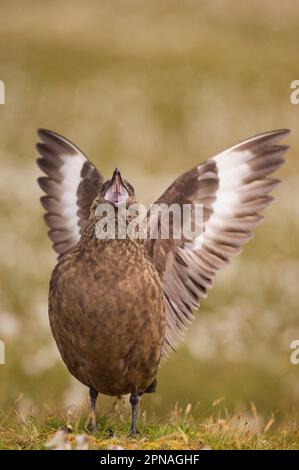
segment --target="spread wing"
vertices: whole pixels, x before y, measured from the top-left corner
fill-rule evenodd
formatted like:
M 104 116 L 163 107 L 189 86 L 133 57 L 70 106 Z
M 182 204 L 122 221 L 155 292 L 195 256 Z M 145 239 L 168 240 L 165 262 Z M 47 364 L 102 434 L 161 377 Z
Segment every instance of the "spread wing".
M 212 287 L 216 272 L 230 261 L 231 257 L 240 252 L 244 243 L 252 238 L 252 230 L 264 218 L 259 214 L 273 199 L 269 194 L 278 184 L 279 180 L 268 177 L 284 163 L 283 155 L 289 147 L 278 143 L 291 131 L 283 129 L 262 134 L 242 142 L 231 148 L 211 158 L 204 163 L 179 177 L 166 191 L 157 202 L 169 204 L 199 203 L 203 204 L 203 238 L 201 247 L 190 250 L 183 238 L 178 240 L 160 239 L 147 241 L 148 252 L 161 277 L 166 309 L 166 333 L 163 348 L 164 357 L 170 349 L 174 349 L 193 317 L 193 310 L 199 307 L 201 297 L 207 296 L 207 289 Z
M 77 244 L 89 216 L 90 208 L 104 180 L 102 176 L 94 166 L 74 144 L 58 134 L 44 129 L 39 129 L 37 134 L 43 142 L 35 145 L 41 157 L 37 159 L 37 164 L 46 175 L 38 178 L 39 185 L 46 195 L 41 198 L 41 203 L 46 211 L 44 218 L 49 228 L 48 234 L 53 244 L 53 248 L 58 255 L 58 260 Z

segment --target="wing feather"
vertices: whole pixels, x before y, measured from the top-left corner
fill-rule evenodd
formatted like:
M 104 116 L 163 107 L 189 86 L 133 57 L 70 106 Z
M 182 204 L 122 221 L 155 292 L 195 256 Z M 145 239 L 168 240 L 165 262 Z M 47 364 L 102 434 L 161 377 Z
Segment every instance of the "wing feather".
M 41 157 L 37 159 L 38 166 L 46 176 L 38 177 L 38 184 L 46 195 L 41 197 L 41 203 L 46 212 L 44 218 L 49 230 L 48 234 L 53 244 L 53 248 L 59 255 L 58 259 L 65 255 L 79 240 L 83 229 L 88 220 L 90 208 L 99 191 L 103 181 L 103 177 L 94 166 L 74 144 L 58 134 L 44 129 L 39 129 L 38 135 L 42 141 L 35 146 Z
M 201 298 L 207 297 L 207 290 L 211 288 L 216 274 L 219 269 L 230 262 L 231 258 L 242 250 L 242 246 L 252 238 L 252 230 L 264 219 L 260 213 L 271 203 L 273 197 L 269 195 L 281 181 L 268 177 L 275 171 L 279 169 L 284 162 L 283 156 L 289 147 L 279 143 L 290 131 L 283 129 L 262 134 L 242 142 L 213 157 L 180 177 L 167 189 L 157 202 L 171 204 L 175 202 L 182 204 L 187 200 L 193 204 L 198 203 L 203 204 L 204 226 L 203 243 L 199 249 L 192 250 L 188 249 L 183 238 L 179 243 L 169 240 L 148 240 L 148 252 L 161 277 L 165 301 L 167 322 L 165 339 L 163 347 L 163 355 L 176 346 L 193 317 L 193 310 L 199 306 Z

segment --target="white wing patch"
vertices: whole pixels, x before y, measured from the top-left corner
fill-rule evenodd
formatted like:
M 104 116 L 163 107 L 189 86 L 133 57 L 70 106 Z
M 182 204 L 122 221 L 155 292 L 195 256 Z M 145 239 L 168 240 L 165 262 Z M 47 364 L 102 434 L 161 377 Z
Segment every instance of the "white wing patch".
M 73 235 L 78 241 L 80 237 L 77 212 L 78 211 L 76 191 L 79 185 L 82 180 L 81 173 L 83 166 L 87 159 L 80 153 L 75 156 L 62 155 L 61 158 L 63 162 L 60 172 L 63 179 L 61 185 L 61 202 L 62 208 L 61 212 L 64 216 L 66 220 L 66 223 L 69 229 L 73 230 Z

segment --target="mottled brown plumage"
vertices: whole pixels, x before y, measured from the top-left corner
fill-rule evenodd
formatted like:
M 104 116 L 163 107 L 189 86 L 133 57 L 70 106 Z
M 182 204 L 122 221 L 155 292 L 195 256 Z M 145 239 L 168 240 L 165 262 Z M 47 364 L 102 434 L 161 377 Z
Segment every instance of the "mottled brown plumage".
M 122 395 L 134 392 L 143 393 L 155 379 L 160 360 L 165 328 L 165 313 L 161 283 L 156 269 L 145 255 L 143 243 L 139 241 L 123 240 L 98 240 L 95 236 L 95 224 L 97 219 L 93 218 L 87 225 L 78 244 L 63 258 L 53 271 L 50 285 L 49 304 L 49 314 L 52 331 L 62 356 L 70 371 L 79 381 L 103 394 L 112 395 Z
M 132 432 L 136 433 L 136 424 L 138 397 L 143 392 L 154 391 L 160 359 L 175 347 L 193 318 L 193 312 L 212 286 L 216 272 L 232 258 L 252 236 L 252 230 L 264 218 L 259 214 L 273 199 L 269 194 L 280 181 L 268 177 L 284 163 L 283 155 L 289 147 L 278 144 L 290 131 L 281 130 L 265 133 L 247 140 L 219 154 L 180 176 L 157 201 L 158 206 L 177 204 L 181 207 L 187 203 L 191 205 L 203 204 L 203 242 L 199 245 L 198 234 L 192 239 L 174 238 L 151 240 L 111 239 L 101 240 L 97 238 L 95 227 L 101 217 L 96 210 L 100 204 L 107 202 L 117 210 L 119 202 L 124 202 L 128 208 L 135 200 L 134 189 L 127 181 L 123 181 L 119 171 L 115 170 L 112 179 L 105 182 L 103 177 L 75 145 L 58 134 L 40 129 L 39 135 L 43 142 L 36 146 L 42 157 L 37 163 L 47 177 L 39 178 L 39 184 L 46 195 L 40 199 L 46 211 L 45 218 L 54 249 L 58 254 L 59 261 L 52 274 L 49 297 L 49 314 L 52 331 L 63 359 L 72 374 L 90 389 L 92 413 L 90 425 L 95 426 L 95 406 L 98 392 L 110 395 L 131 394 L 132 416 Z M 154 217 L 155 225 L 160 228 L 162 215 L 158 212 Z M 197 224 L 191 213 L 192 225 Z

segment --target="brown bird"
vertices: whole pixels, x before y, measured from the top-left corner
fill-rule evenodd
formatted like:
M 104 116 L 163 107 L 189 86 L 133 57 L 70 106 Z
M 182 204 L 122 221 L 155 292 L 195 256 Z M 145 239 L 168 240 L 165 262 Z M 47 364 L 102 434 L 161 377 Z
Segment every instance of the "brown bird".
M 158 206 L 176 204 L 181 207 L 185 204 L 203 204 L 203 237 L 200 246 L 197 239 L 187 240 L 185 236 L 163 238 L 160 231 L 157 239 L 132 238 L 128 236 L 102 239 L 96 234 L 98 223 L 103 220 L 97 209 L 104 203 L 118 212 L 120 203 L 129 209 L 136 201 L 133 187 L 121 177 L 119 170 L 115 170 L 111 179 L 106 182 L 101 174 L 76 146 L 60 135 L 47 130 L 39 130 L 38 134 L 42 142 L 36 145 L 41 157 L 36 161 L 46 176 L 38 178 L 39 186 L 47 194 L 40 199 L 46 211 L 45 219 L 58 261 L 51 278 L 49 296 L 49 315 L 52 332 L 62 357 L 70 372 L 90 390 L 91 406 L 90 429 L 95 429 L 95 409 L 98 393 L 116 396 L 129 394 L 132 408 L 132 434 L 136 433 L 138 399 L 142 393 L 155 391 L 157 370 L 161 359 L 174 349 L 194 316 L 193 312 L 212 286 L 216 272 L 230 261 L 231 257 L 240 252 L 244 243 L 252 237 L 252 230 L 264 218 L 259 214 L 273 199 L 269 194 L 280 181 L 268 176 L 284 163 L 283 155 L 289 147 L 278 143 L 291 131 L 284 129 L 258 135 L 234 146 L 179 176 L 157 201 Z M 156 226 L 161 230 L 161 215 L 155 217 Z M 191 213 L 193 225 L 197 223 Z

